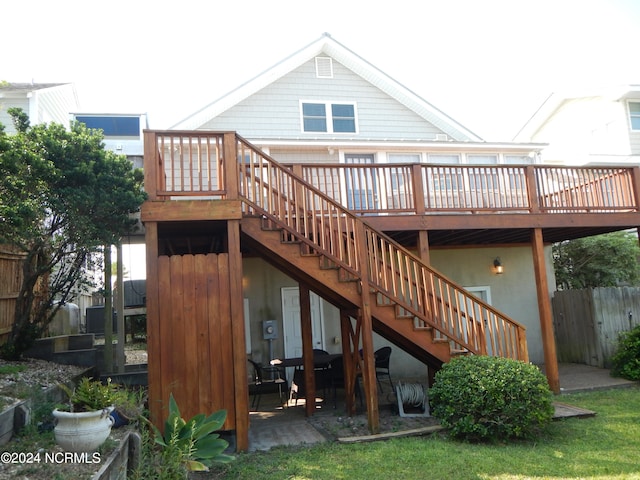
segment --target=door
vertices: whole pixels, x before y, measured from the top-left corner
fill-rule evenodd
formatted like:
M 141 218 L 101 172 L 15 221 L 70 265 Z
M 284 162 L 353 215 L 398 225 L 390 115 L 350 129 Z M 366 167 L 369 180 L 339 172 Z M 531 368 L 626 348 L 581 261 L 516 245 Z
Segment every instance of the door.
M 353 166 L 355 167 L 344 167 L 345 176 L 347 208 L 359 212 L 364 212 L 372 210 L 379 210 L 380 206 L 378 196 L 378 181 L 375 169 Z M 345 154 L 345 163 L 353 165 L 369 165 L 374 163 L 374 154 Z
M 303 356 L 300 314 L 299 291 L 298 287 L 283 287 L 281 291 L 282 299 L 284 343 L 284 352 L 286 358 L 299 357 Z M 324 341 L 323 318 L 322 303 L 320 297 L 313 292 L 310 292 L 311 315 L 312 321 L 312 340 L 314 349 L 324 349 Z M 292 372 L 287 372 L 287 377 L 290 381 Z

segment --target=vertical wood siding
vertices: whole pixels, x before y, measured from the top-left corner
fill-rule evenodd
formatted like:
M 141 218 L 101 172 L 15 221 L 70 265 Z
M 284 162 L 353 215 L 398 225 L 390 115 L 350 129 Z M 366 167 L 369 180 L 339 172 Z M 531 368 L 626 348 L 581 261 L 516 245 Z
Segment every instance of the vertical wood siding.
M 159 325 L 159 362 L 151 362 L 149 366 L 161 379 L 163 404 L 173 394 L 185 419 L 200 413 L 208 414 L 221 409 L 227 409 L 226 429 L 234 429 L 236 419 L 231 332 L 229 269 L 229 258 L 227 254 L 210 254 L 204 255 L 162 256 L 158 258 Z

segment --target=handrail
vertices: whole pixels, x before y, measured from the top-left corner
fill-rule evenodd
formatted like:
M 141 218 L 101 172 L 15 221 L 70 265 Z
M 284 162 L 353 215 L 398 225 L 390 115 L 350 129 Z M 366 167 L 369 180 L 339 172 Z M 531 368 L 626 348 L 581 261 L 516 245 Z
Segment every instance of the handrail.
M 244 202 L 244 214 L 263 216 L 307 246 L 310 252 L 318 253 L 344 270 L 362 280 L 363 287 L 416 317 L 418 321 L 434 329 L 454 344 L 476 354 L 488 354 L 528 360 L 523 326 L 505 316 L 483 301 L 469 294 L 462 288 L 444 277 L 392 240 L 368 225 L 365 221 L 239 136 L 237 136 L 237 159 L 239 196 Z M 358 259 L 362 248 L 367 250 L 368 265 L 360 265 Z M 365 231 L 365 238 L 360 237 L 358 230 Z

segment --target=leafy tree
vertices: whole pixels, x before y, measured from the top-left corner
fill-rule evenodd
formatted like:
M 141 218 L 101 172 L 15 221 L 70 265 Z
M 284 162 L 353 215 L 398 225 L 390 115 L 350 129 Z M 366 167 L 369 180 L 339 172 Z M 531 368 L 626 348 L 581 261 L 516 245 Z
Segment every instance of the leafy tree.
M 0 127 L 0 243 L 11 245 L 24 254 L 22 285 L 16 303 L 14 323 L 7 343 L 1 347 L 0 356 L 9 359 L 17 359 L 42 333 L 57 311 L 68 299 L 74 287 L 85 288 L 93 283 L 87 272 L 92 269 L 104 245 L 114 244 L 131 229 L 134 222 L 130 215 L 138 210 L 145 197 L 142 187 L 142 171 L 133 169 L 129 160 L 104 149 L 102 132 L 89 129 L 82 123 L 74 123 L 70 129 L 55 123 L 31 126 L 26 114 L 21 109 L 8 109 L 18 133 L 9 136 Z M 49 282 L 44 298 L 39 298 L 37 293 L 42 282 Z
M 573 240 L 560 243 L 553 246 L 553 256 L 557 289 L 575 289 L 616 286 L 621 284 L 640 285 L 640 265 L 638 261 L 640 254 L 638 235 L 627 232 L 616 232 Z

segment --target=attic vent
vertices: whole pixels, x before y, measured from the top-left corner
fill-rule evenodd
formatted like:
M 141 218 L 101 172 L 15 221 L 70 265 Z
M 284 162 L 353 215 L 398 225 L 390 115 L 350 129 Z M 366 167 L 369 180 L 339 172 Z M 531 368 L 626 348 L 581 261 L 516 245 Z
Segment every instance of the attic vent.
M 440 133 L 435 135 L 435 140 L 438 141 L 448 141 L 449 138 L 447 134 L 444 134 Z
M 333 78 L 333 73 L 332 58 L 328 57 L 315 57 L 316 70 L 316 74 L 317 78 Z

